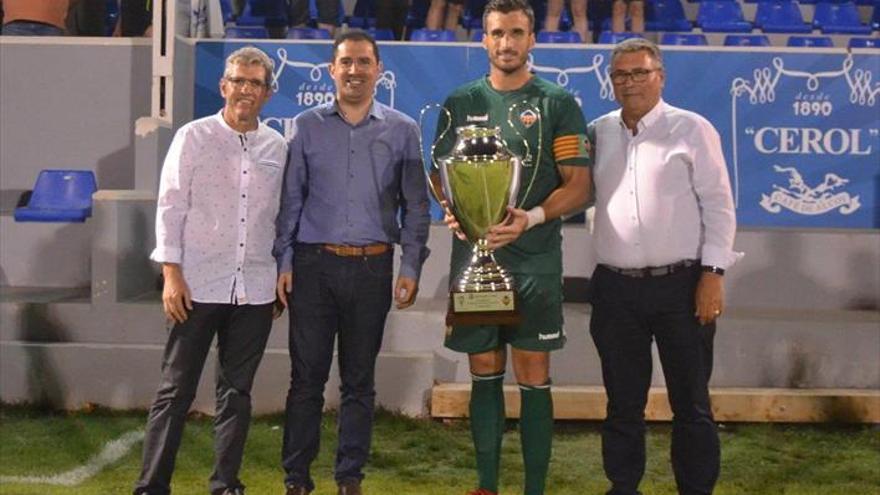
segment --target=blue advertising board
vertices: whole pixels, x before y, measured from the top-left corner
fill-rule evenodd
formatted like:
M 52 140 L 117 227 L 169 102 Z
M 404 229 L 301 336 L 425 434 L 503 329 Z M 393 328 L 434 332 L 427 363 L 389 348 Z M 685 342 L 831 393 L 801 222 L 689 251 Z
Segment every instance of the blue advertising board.
M 671 47 L 663 52 L 667 76 L 663 96 L 668 103 L 699 113 L 712 122 L 721 136 L 736 203 L 739 226 L 757 227 L 880 228 L 880 55 L 877 50 L 856 52 L 839 51 L 767 50 L 712 50 Z M 375 90 L 377 99 L 419 120 L 423 107 L 442 102 L 456 86 L 486 74 L 488 61 L 483 48 L 477 44 L 391 44 L 380 45 L 383 68 Z M 303 110 L 333 99 L 335 89 L 328 70 L 331 46 L 326 42 L 267 41 L 253 44 L 267 52 L 276 62 L 274 89 L 277 93 L 263 109 L 263 120 L 289 137 L 292 119 Z M 588 121 L 617 108 L 608 74 L 609 58 L 608 48 L 542 46 L 533 50 L 530 62 L 533 72 L 568 89 L 575 97 Z M 213 114 L 223 105 L 217 84 L 227 55 L 244 44 L 234 42 L 201 41 L 196 46 L 195 117 Z M 433 135 L 433 122 L 428 118 L 423 135 L 428 139 Z

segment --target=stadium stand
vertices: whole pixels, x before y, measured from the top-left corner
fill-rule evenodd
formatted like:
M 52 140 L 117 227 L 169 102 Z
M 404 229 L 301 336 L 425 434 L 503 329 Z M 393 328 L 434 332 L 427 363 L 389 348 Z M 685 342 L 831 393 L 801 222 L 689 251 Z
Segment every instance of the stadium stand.
M 697 19 L 697 25 L 705 32 L 716 32 L 747 33 L 752 31 L 753 25 L 744 19 L 742 8 L 738 2 L 729 0 L 705 0 L 700 3 Z
M 380 41 L 390 41 L 395 40 L 394 32 L 390 29 L 380 29 L 371 27 L 364 30 L 371 35 L 375 40 Z
M 787 46 L 792 47 L 834 47 L 833 41 L 829 36 L 790 36 L 787 42 Z
M 758 3 L 754 25 L 766 33 L 810 33 L 812 30 L 812 26 L 804 22 L 798 2 L 795 0 L 775 0 L 771 1 L 763 1 Z
M 646 3 L 646 30 L 651 31 L 690 31 L 694 25 L 687 18 L 683 7 L 680 0 L 654 0 Z
M 823 34 L 870 34 L 871 30 L 870 26 L 862 24 L 859 15 L 856 5 L 850 1 L 846 1 L 838 3 L 826 1 L 821 1 L 816 4 L 813 21 L 813 26 L 821 30 Z
M 452 42 L 456 41 L 456 35 L 455 31 L 449 30 L 441 30 L 417 29 L 411 33 L 411 41 L 436 42 Z
M 708 45 L 708 41 L 705 35 L 698 33 L 663 33 L 659 43 L 662 45 L 697 46 Z
M 327 40 L 331 39 L 330 32 L 325 29 L 301 27 L 291 27 L 287 33 L 287 38 L 292 39 Z
M 770 40 L 766 35 L 760 34 L 730 34 L 724 37 L 724 46 L 770 46 Z
M 536 39 L 537 43 L 581 43 L 582 41 L 579 33 L 572 31 L 559 31 L 555 32 L 547 31 L 542 31 L 537 34 Z
M 267 28 L 264 26 L 226 26 L 224 37 L 228 39 L 266 39 L 270 37 Z
M 873 38 L 869 38 L 853 37 L 849 39 L 848 46 L 850 48 L 880 48 L 880 38 L 875 37 Z
M 620 33 L 614 33 L 610 31 L 603 31 L 600 35 L 598 41 L 601 44 L 615 44 L 620 42 L 626 39 L 638 37 L 643 37 L 643 35 L 639 33 L 624 32 Z

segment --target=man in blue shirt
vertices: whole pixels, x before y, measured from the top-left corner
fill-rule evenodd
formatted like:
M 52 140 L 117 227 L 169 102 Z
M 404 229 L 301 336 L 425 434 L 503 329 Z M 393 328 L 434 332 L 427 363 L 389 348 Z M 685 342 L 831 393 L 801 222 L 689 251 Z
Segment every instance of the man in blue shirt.
M 415 301 L 421 267 L 428 254 L 426 245 L 430 220 L 425 177 L 418 142 L 418 127 L 411 118 L 373 99 L 374 88 L 382 67 L 375 41 L 362 31 L 348 31 L 334 41 L 330 72 L 336 84 L 336 101 L 307 110 L 296 117 L 290 144 L 275 249 L 279 262 L 278 295 L 281 302 L 291 307 L 289 344 L 292 367 L 291 384 L 287 399 L 282 456 L 288 495 L 306 495 L 315 488 L 308 469 L 318 453 L 324 387 L 329 374 L 337 333 L 341 395 L 339 411 L 339 444 L 335 466 L 335 478 L 341 495 L 361 495 L 360 483 L 370 447 L 375 394 L 374 369 L 383 334 L 386 315 L 393 299 L 401 310 Z M 393 246 L 396 242 L 402 249 L 398 279 L 392 288 Z

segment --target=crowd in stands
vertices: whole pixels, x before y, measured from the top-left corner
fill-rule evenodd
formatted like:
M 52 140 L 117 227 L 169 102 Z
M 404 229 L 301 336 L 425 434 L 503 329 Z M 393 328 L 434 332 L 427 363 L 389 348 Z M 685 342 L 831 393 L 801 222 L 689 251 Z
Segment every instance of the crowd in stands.
M 830 36 L 851 35 L 850 46 L 873 47 L 880 45 L 880 0 L 530 0 L 536 15 L 538 42 L 549 43 L 616 42 L 653 31 L 663 44 L 709 45 L 705 33 L 725 33 L 723 45 L 770 45 L 768 34 L 786 33 L 788 46 L 826 47 L 835 45 Z M 378 40 L 451 41 L 466 39 L 478 41 L 482 38 L 482 12 L 487 0 L 177 0 L 178 33 L 195 37 L 329 39 L 342 27 L 366 29 Z M 3 35 L 23 35 L 150 36 L 152 0 L 0 0 L 0 16 L 3 20 Z M 749 15 L 743 15 L 747 4 Z
M 3 36 L 150 36 L 152 20 L 152 0 L 0 0 L 0 21 Z

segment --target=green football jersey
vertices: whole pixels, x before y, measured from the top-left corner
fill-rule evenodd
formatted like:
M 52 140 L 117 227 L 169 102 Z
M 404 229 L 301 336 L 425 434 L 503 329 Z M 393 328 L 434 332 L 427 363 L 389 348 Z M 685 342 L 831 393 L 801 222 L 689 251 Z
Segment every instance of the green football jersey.
M 452 123 L 444 135 L 448 120 L 442 113 L 438 123 L 435 157 L 441 158 L 450 152 L 455 141 L 455 129 L 462 126 L 475 125 L 501 128 L 502 136 L 509 150 L 524 160 L 516 207 L 528 210 L 543 203 L 547 196 L 561 184 L 561 177 L 556 166 L 590 166 L 590 161 L 586 139 L 586 125 L 581 109 L 571 94 L 561 87 L 533 75 L 527 84 L 517 90 L 504 92 L 493 89 L 485 76 L 456 89 L 445 101 L 444 106 L 451 114 Z M 561 219 L 553 219 L 524 232 L 517 241 L 496 251 L 496 260 L 513 273 L 562 273 L 561 242 Z M 457 275 L 470 258 L 472 246 L 455 238 L 452 259 L 453 276 Z

